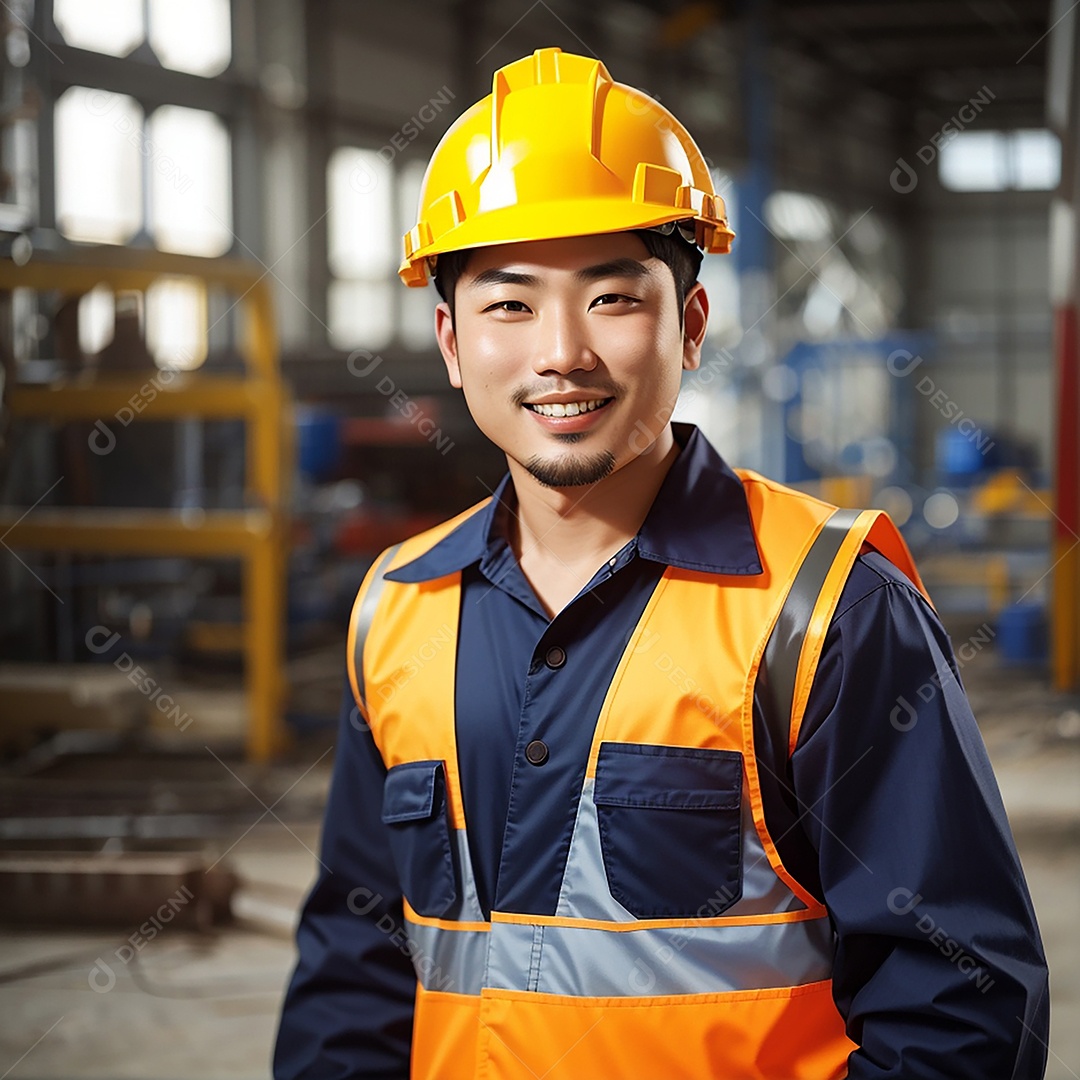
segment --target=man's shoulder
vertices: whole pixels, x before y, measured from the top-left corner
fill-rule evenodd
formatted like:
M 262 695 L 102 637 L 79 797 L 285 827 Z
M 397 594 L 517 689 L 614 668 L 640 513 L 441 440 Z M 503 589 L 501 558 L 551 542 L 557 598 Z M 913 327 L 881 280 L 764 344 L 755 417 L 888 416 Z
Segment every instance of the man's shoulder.
M 855 560 L 846 580 L 833 619 L 834 624 L 858 605 L 866 609 L 865 601 L 877 600 L 882 604 L 891 599 L 899 599 L 902 604 L 909 607 L 917 606 L 932 612 L 925 599 L 911 580 L 894 563 L 878 552 L 864 545 L 863 551 Z

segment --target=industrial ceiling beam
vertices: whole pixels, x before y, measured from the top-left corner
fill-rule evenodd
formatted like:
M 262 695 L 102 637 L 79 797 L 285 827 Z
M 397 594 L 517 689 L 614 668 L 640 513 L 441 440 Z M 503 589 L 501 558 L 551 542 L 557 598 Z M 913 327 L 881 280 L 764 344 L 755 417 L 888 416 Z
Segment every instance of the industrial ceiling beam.
M 813 3 L 802 4 L 781 0 L 775 15 L 788 26 L 799 30 L 892 31 L 898 28 L 943 28 L 970 29 L 974 27 L 998 27 L 1002 30 L 1014 30 L 1023 26 L 1038 26 L 1045 31 L 1047 24 L 1048 3 L 1031 0 L 1021 5 L 995 4 L 974 5 L 966 0 L 906 0 L 891 2 Z

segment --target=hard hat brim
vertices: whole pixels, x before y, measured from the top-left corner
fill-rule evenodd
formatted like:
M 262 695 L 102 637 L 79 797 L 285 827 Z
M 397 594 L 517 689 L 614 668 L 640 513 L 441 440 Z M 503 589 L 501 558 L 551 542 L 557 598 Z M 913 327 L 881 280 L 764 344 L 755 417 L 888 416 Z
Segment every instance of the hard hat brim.
M 446 231 L 434 242 L 417 249 L 399 266 L 399 276 L 409 286 L 424 286 L 427 282 L 426 266 L 428 258 L 456 250 L 478 247 L 628 231 L 692 217 L 685 209 L 655 204 L 629 203 L 622 199 L 600 199 L 593 198 L 513 205 L 485 212 Z M 712 241 L 706 250 L 721 253 L 728 251 L 733 234 L 723 220 L 712 223 Z

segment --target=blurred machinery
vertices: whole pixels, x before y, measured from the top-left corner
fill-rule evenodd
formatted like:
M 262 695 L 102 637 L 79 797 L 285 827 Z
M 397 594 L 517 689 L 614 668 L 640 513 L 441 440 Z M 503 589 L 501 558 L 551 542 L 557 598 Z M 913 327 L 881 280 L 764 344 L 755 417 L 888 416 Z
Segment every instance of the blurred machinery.
M 796 344 L 773 374 L 774 398 L 781 402 L 784 436 L 784 479 L 841 505 L 883 507 L 903 529 L 939 611 L 956 616 L 989 616 L 1004 661 L 1046 663 L 1052 493 L 1030 449 L 966 416 L 919 367 L 934 345 L 926 336 L 894 335 L 882 340 Z M 916 409 L 928 403 L 948 421 L 922 461 L 915 443 Z

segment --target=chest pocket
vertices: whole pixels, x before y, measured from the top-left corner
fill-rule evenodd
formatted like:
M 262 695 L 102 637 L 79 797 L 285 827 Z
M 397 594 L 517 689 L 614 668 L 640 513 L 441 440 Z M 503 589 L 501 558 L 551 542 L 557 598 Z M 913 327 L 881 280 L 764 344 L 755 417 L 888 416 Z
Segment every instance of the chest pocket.
M 415 912 L 421 916 L 440 917 L 449 911 L 457 896 L 455 864 L 451 843 L 443 761 L 417 761 L 397 765 L 388 770 L 384 783 L 382 820 L 388 827 L 390 847 L 404 895 Z
M 594 792 L 605 872 L 612 896 L 637 918 L 687 918 L 716 916 L 741 896 L 741 823 L 742 755 L 735 751 L 607 742 L 600 745 Z

